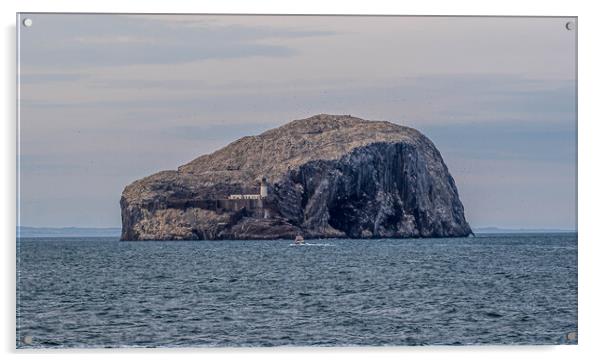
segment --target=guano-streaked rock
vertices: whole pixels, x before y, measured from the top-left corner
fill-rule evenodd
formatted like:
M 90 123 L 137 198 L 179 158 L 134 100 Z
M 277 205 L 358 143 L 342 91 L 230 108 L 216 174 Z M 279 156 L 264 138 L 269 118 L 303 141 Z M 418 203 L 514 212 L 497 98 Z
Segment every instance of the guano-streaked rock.
M 211 154 L 204 155 L 172 171 L 163 171 L 136 181 L 124 188 L 121 199 L 122 221 L 122 240 L 251 239 L 294 238 L 298 233 L 308 238 L 383 238 L 468 236 L 472 232 L 466 221 L 455 183 L 438 151 L 430 140 L 415 129 L 383 121 L 369 121 L 350 116 L 318 115 L 305 119 L 297 120 L 255 136 L 244 137 Z M 268 197 L 252 200 L 227 200 L 230 195 L 258 194 L 262 177 L 267 182 Z

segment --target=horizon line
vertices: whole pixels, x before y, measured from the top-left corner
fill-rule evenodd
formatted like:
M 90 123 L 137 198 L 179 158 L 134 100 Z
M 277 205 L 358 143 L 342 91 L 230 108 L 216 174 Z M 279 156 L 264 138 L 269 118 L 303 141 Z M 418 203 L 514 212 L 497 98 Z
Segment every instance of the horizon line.
M 506 230 L 549 230 L 570 231 L 577 232 L 578 228 L 551 227 L 511 227 L 489 226 L 476 226 L 471 228 L 475 230 L 489 229 Z M 37 226 L 21 225 L 17 225 L 17 228 L 47 229 L 121 229 L 123 226 L 103 226 L 99 227 L 89 226 Z

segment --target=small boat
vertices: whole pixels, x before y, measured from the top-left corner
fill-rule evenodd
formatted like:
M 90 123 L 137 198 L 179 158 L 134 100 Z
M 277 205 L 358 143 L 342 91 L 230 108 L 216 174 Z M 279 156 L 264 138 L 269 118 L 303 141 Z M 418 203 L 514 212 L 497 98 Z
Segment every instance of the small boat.
M 294 241 L 294 242 L 296 245 L 300 245 L 304 244 L 304 239 L 301 235 L 297 235 Z

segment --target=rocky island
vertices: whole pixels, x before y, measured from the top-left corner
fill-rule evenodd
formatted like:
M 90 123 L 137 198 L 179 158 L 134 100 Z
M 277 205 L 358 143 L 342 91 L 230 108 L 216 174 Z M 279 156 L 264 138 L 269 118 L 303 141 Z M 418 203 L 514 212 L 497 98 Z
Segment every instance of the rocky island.
M 472 231 L 465 219 L 463 206 L 459 198 L 456 186 L 439 152 L 431 141 L 415 129 L 383 121 L 369 121 L 350 116 L 322 115 L 294 121 L 256 136 L 244 137 L 211 154 L 201 156 L 175 170 L 163 171 L 136 181 L 125 187 L 121 198 L 122 240 L 273 239 L 293 239 L 297 234 L 309 238 L 371 238 L 450 237 L 468 236 Z

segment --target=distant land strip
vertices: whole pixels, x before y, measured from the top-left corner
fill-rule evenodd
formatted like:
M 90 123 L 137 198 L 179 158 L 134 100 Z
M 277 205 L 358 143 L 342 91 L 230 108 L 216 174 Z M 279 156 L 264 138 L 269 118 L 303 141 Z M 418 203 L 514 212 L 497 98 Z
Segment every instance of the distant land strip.
M 508 228 L 490 227 L 478 227 L 473 228 L 474 234 L 485 234 L 508 233 L 514 233 L 518 234 L 523 233 L 576 233 L 578 230 L 564 229 L 557 229 L 549 228 L 551 229 L 537 228 L 520 228 L 512 229 Z
M 17 228 L 17 237 L 29 238 L 44 237 L 119 237 L 121 232 L 121 228 L 117 227 L 100 228 L 82 227 L 36 227 L 22 226 Z

